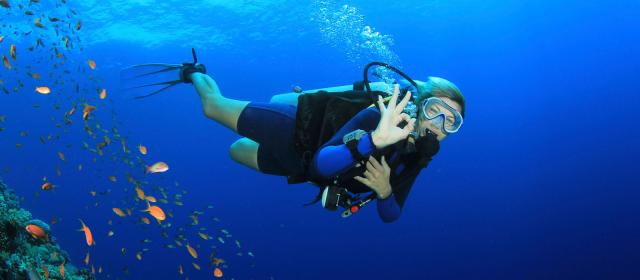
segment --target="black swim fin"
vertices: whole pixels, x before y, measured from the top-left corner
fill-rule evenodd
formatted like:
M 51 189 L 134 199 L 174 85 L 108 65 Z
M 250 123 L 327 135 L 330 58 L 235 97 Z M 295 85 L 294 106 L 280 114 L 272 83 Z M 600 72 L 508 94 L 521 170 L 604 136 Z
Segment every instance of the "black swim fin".
M 181 77 L 181 73 L 182 69 L 188 69 L 189 67 L 198 66 L 197 61 L 197 57 L 194 49 L 192 48 L 193 63 L 186 62 L 181 64 L 153 63 L 141 64 L 135 65 L 122 69 L 120 73 L 120 90 L 133 93 L 136 99 L 140 99 L 152 96 L 160 93 L 165 92 L 179 84 L 188 82 Z
M 134 65 L 121 70 L 120 75 L 120 89 L 127 92 L 134 94 L 136 99 L 140 99 L 155 95 L 169 89 L 182 82 L 180 78 L 180 71 L 182 64 L 148 63 L 150 64 L 144 64 Z

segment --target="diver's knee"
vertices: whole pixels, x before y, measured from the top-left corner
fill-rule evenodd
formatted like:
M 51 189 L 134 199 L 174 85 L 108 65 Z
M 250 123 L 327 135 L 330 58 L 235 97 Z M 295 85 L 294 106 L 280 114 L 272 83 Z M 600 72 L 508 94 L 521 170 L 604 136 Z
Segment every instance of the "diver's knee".
M 231 144 L 229 150 L 229 154 L 231 158 L 235 161 L 240 163 L 244 163 L 248 160 L 250 155 L 257 154 L 258 143 L 257 143 L 250 139 L 245 137 L 238 140 Z
M 272 96 L 270 100 L 270 103 L 278 103 L 281 99 L 281 94 L 277 94 L 277 95 Z

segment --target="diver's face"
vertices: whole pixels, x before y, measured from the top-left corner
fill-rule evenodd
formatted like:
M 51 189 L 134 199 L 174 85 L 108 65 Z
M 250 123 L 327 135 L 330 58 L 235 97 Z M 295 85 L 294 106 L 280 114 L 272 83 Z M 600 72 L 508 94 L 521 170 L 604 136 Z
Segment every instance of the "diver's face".
M 427 129 L 436 134 L 439 141 L 442 141 L 448 134 L 442 131 L 442 127 L 437 120 L 442 117 L 437 117 L 436 119 L 430 120 L 426 119 L 420 112 L 420 117 L 418 123 L 418 132 L 420 137 L 425 137 Z M 459 112 L 461 111 L 461 106 L 456 102 L 446 97 L 437 97 L 447 104 Z M 440 111 L 446 111 L 445 109 Z

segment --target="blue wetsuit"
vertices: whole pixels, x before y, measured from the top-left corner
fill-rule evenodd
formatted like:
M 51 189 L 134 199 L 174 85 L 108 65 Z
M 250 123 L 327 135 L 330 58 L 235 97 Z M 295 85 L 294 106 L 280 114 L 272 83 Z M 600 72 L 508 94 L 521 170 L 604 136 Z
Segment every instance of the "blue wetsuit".
M 240 115 L 237 126 L 238 133 L 259 143 L 257 159 L 259 168 L 262 173 L 283 176 L 299 175 L 305 173 L 305 168 L 295 148 L 294 138 L 296 111 L 298 107 L 291 105 L 274 103 L 250 102 Z M 353 167 L 356 163 L 342 139 L 344 135 L 357 129 L 361 129 L 370 132 L 376 128 L 381 115 L 376 107 L 370 107 L 361 111 L 344 125 L 336 134 L 317 151 L 313 159 L 309 172 L 313 178 L 330 178 Z M 379 215 L 384 222 L 392 222 L 400 216 L 401 210 L 410 188 L 400 189 L 396 188 L 392 185 L 392 195 L 385 199 L 377 199 L 377 207 Z M 358 150 L 363 156 L 368 156 L 375 151 L 375 147 L 372 143 L 369 133 L 359 141 Z M 387 161 L 391 167 L 400 158 L 394 153 Z M 400 164 L 391 172 L 398 174 L 404 169 L 404 165 Z M 357 182 L 361 187 L 358 192 L 370 191 L 370 189 Z

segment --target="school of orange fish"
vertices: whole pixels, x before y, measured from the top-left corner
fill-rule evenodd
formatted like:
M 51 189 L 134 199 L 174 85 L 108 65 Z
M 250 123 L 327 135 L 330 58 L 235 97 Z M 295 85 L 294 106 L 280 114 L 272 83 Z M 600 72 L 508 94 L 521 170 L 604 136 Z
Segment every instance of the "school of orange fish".
M 110 116 L 112 123 L 117 123 L 115 109 L 108 110 L 107 88 L 99 86 L 100 80 L 95 73 L 100 63 L 90 58 L 81 59 L 83 50 L 81 39 L 82 22 L 77 11 L 67 6 L 66 0 L 55 0 L 55 8 L 43 8 L 39 0 L 26 0 L 21 3 L 17 1 L 0 0 L 0 18 L 6 16 L 23 20 L 30 29 L 3 23 L 0 35 L 0 51 L 5 69 L 0 70 L 0 94 L 40 94 L 52 98 L 53 110 L 63 109 L 58 119 L 53 119 L 55 128 L 60 129 L 73 126 L 80 121 L 85 139 L 80 147 L 93 164 L 110 160 L 133 170 L 142 170 L 139 175 L 133 172 L 108 175 L 104 180 L 119 186 L 116 191 L 87 189 L 88 197 L 113 196 L 115 192 L 122 192 L 125 199 L 96 201 L 92 207 L 98 207 L 106 203 L 115 216 L 105 218 L 110 228 L 108 232 L 95 235 L 91 230 L 91 224 L 76 216 L 87 247 L 97 247 L 94 237 L 117 238 L 113 219 L 127 219 L 145 229 L 152 225 L 150 217 L 156 222 L 152 230 L 157 230 L 163 238 L 164 248 L 169 250 L 185 247 L 184 251 L 176 250 L 176 260 L 182 260 L 186 254 L 192 258 L 191 265 L 195 270 L 201 270 L 198 250 L 208 252 L 212 277 L 223 278 L 223 272 L 229 265 L 224 259 L 218 257 L 218 247 L 233 238 L 227 229 L 221 228 L 213 236 L 206 227 L 200 225 L 200 219 L 207 216 L 204 211 L 193 210 L 188 217 L 189 222 L 181 226 L 173 226 L 173 208 L 183 206 L 187 191 L 178 189 L 179 183 L 175 182 L 171 188 L 155 185 L 151 188 L 148 176 L 169 171 L 169 165 L 162 161 L 147 165 L 145 159 L 149 152 L 145 145 L 139 143 L 133 152 L 127 144 L 127 138 L 121 135 L 116 125 L 108 130 L 101 120 Z M 47 75 L 32 71 L 32 66 L 19 60 L 20 53 L 28 51 L 35 57 L 40 53 L 39 63 L 47 59 L 51 66 Z M 115 273 L 106 271 L 101 264 L 94 263 L 91 257 L 100 253 L 94 250 L 87 252 L 83 262 L 92 273 L 99 275 L 104 273 L 106 278 L 118 278 Z M 65 262 L 54 270 L 42 264 L 38 269 L 44 279 L 65 279 Z M 37 196 L 45 196 L 59 188 L 55 179 L 43 176 L 41 185 L 37 186 L 38 190 Z M 50 240 L 47 231 L 36 224 L 26 225 L 25 231 L 34 238 Z M 54 143 L 64 136 L 64 132 L 38 136 L 41 145 L 51 145 L 51 150 L 57 149 Z M 238 240 L 234 240 L 237 256 L 255 257 L 252 252 L 243 250 Z M 62 164 L 72 164 L 73 159 L 68 159 L 64 152 L 57 150 L 56 154 Z M 188 280 L 187 269 L 180 263 L 175 268 L 178 275 Z M 135 253 L 135 259 L 140 262 L 149 250 L 143 247 Z M 25 78 L 35 80 L 38 85 L 33 89 L 25 89 Z M 4 131 L 4 125 L 11 116 L 0 115 L 0 132 Z M 85 81 L 64 79 L 70 75 L 87 76 Z M 83 163 L 78 159 L 76 172 L 83 172 Z M 58 177 L 64 176 L 59 164 L 54 171 Z M 55 217 L 50 220 L 53 228 L 62 220 Z M 20 46 L 26 37 L 32 42 L 30 46 Z M 29 137 L 29 130 L 22 130 L 19 137 Z M 79 105 L 82 109 L 82 117 L 74 115 Z M 121 269 L 125 277 L 129 272 L 129 266 Z M 190 240 L 186 237 L 190 233 L 200 238 Z M 145 238 L 141 244 L 150 244 L 152 240 Z M 120 248 L 122 255 L 127 255 L 127 248 Z M 22 149 L 22 143 L 15 143 L 15 148 Z M 33 104 L 34 110 L 44 106 L 39 104 Z M 212 221 L 219 223 L 219 218 L 211 217 Z M 118 180 L 121 175 L 127 180 Z M 57 234 L 79 234 L 74 232 Z

